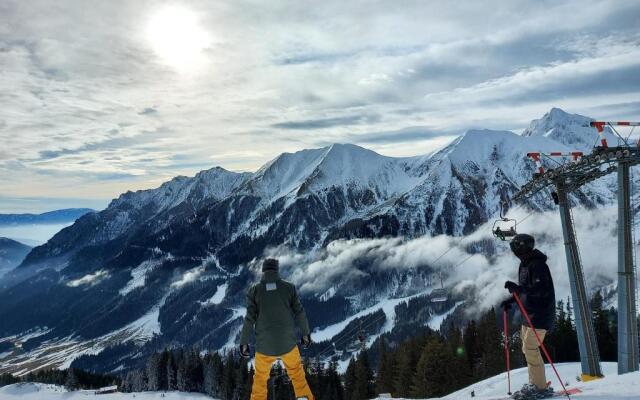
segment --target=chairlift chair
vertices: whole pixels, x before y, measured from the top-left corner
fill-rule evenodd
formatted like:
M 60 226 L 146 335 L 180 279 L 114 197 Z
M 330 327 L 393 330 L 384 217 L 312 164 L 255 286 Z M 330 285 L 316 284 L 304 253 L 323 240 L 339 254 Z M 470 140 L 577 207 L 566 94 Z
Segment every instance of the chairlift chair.
M 366 335 L 362 327 L 362 321 L 359 321 L 359 330 L 355 340 L 347 346 L 346 350 L 349 352 L 354 352 L 359 350 L 363 348 L 366 343 L 367 336 Z
M 338 350 L 338 348 L 336 346 L 336 342 L 331 342 L 331 344 L 333 347 L 333 354 L 335 354 L 337 358 L 342 358 L 343 353 L 344 355 L 344 350 Z
M 350 343 L 346 346 L 346 351 L 350 353 L 352 353 L 358 351 L 360 348 L 360 342 L 356 340 Z
M 447 292 L 444 288 L 440 288 L 438 289 L 434 289 L 431 293 L 431 302 L 435 303 L 447 301 L 448 297 Z
M 444 289 L 442 277 L 442 273 L 438 273 L 441 283 L 441 288 L 437 288 L 435 289 L 431 292 L 430 300 L 433 304 L 434 303 L 444 302 L 448 300 L 448 294 L 446 289 Z
M 344 352 L 343 350 L 338 350 L 335 344 L 335 342 L 332 342 L 333 349 L 335 354 L 338 358 L 341 358 Z
M 517 221 L 511 218 L 507 218 L 504 214 L 503 204 L 501 202 L 500 209 L 500 219 L 494 221 L 492 228 L 492 232 L 495 237 L 503 241 L 512 240 L 517 234 Z

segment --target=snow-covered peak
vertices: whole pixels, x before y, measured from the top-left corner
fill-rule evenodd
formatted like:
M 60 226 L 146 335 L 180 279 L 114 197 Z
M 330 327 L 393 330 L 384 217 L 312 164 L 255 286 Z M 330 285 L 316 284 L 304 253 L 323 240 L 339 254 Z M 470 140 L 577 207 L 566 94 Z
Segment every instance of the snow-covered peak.
M 411 172 L 420 157 L 408 158 L 396 158 L 384 156 L 370 150 L 351 144 L 333 144 L 329 149 L 316 169 L 305 183 L 309 187 L 317 190 L 334 186 L 346 187 L 351 186 L 374 188 L 380 193 L 388 195 L 408 190 L 418 182 L 419 177 Z
M 232 191 L 243 183 L 252 174 L 232 172 L 219 167 L 215 167 L 208 170 L 201 171 L 193 177 L 178 176 L 163 184 L 157 188 L 125 193 L 111 203 L 110 207 L 125 205 L 138 209 L 153 206 L 158 212 L 169 209 L 189 199 L 196 202 L 206 199 L 222 199 L 229 195 Z
M 431 160 L 432 165 L 446 161 L 460 171 L 466 170 L 472 163 L 474 169 L 479 168 L 486 171 L 490 171 L 499 168 L 509 176 L 527 163 L 532 163 L 525 155 L 529 152 L 569 151 L 570 148 L 545 136 L 521 136 L 510 131 L 484 130 L 469 130 L 445 148 L 434 155 Z
M 270 199 L 276 198 L 293 193 L 301 193 L 307 190 L 321 190 L 325 188 L 354 186 L 373 187 L 380 189 L 385 193 L 395 193 L 406 190 L 416 184 L 418 179 L 412 172 L 412 168 L 418 164 L 422 157 L 400 158 L 386 157 L 375 152 L 353 144 L 341 144 L 337 143 L 323 148 L 304 150 L 294 153 L 284 153 L 262 167 L 247 184 L 251 191 Z
M 202 171 L 195 175 L 194 184 L 190 192 L 189 197 L 194 201 L 200 201 L 206 199 L 213 199 L 218 200 L 226 197 L 253 175 L 247 172 L 239 173 L 226 170 L 220 167 L 216 167 L 211 169 Z
M 454 165 L 462 165 L 468 161 L 472 161 L 479 165 L 484 165 L 492 160 L 487 156 L 493 153 L 505 154 L 505 150 L 513 150 L 521 148 L 522 140 L 512 132 L 483 129 L 484 130 L 471 130 L 467 131 L 461 136 L 440 152 L 434 155 L 434 160 L 445 156 L 449 158 Z
M 283 153 L 260 168 L 246 185 L 246 187 L 251 193 L 259 195 L 265 195 L 270 198 L 289 193 L 300 185 L 309 176 L 322 160 L 324 156 L 330 149 L 330 147 L 316 149 L 307 149 L 292 153 Z
M 577 114 L 571 114 L 566 112 L 559 108 L 553 108 L 541 118 L 533 120 L 528 128 L 525 129 L 522 134 L 523 137 L 545 137 L 565 145 L 572 150 L 579 151 L 590 152 L 593 147 L 599 143 L 599 137 L 596 129 L 590 126 L 590 122 L 594 119 Z M 614 144 L 617 140 L 610 130 L 606 127 L 607 140 Z

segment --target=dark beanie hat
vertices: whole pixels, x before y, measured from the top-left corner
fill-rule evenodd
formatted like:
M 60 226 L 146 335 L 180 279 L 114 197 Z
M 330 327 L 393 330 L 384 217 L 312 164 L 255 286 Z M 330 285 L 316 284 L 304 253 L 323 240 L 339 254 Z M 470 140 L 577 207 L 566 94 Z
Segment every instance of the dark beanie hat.
M 269 258 L 264 260 L 262 267 L 262 272 L 270 270 L 273 271 L 278 271 L 279 267 L 279 263 L 277 259 Z

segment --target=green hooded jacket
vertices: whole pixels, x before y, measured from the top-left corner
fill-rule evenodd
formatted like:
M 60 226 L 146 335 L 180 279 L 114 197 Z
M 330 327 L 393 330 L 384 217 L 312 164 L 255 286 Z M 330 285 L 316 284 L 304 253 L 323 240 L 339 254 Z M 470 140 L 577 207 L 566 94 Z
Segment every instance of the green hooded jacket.
M 293 349 L 297 342 L 296 325 L 300 328 L 302 335 L 309 335 L 310 331 L 306 315 L 294 285 L 281 279 L 276 271 L 265 271 L 260 282 L 251 286 L 247 293 L 247 301 L 246 314 L 242 330 L 240 344 L 245 345 L 249 343 L 250 335 L 255 329 L 256 343 L 256 352 L 270 356 L 279 356 L 287 353 Z

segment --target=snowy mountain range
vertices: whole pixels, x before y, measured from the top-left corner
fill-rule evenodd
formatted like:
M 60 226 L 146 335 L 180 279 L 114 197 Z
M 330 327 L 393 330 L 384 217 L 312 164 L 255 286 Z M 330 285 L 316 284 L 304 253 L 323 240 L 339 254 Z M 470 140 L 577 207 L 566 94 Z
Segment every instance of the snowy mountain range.
M 329 253 L 336 240 L 393 237 L 414 238 L 427 235 L 465 236 L 498 214 L 500 201 L 508 200 L 533 174 L 536 166 L 524 156 L 531 151 L 590 151 L 597 139 L 596 130 L 588 126 L 591 119 L 553 109 L 519 135 L 509 131 L 469 130 L 443 149 L 429 155 L 401 158 L 387 157 L 355 145 L 343 144 L 282 154 L 253 173 L 237 173 L 218 167 L 198 173 L 194 178 L 179 176 L 155 189 L 124 193 L 103 211 L 86 214 L 43 245 L 33 249 L 18 268 L 0 281 L 2 302 L 0 308 L 0 371 L 23 373 L 44 366 L 67 366 L 81 355 L 76 365 L 103 371 L 121 371 L 141 361 L 148 352 L 167 346 L 193 345 L 212 350 L 235 346 L 244 310 L 244 291 L 255 280 L 258 261 L 273 249 L 288 249 L 297 254 Z M 336 341 L 340 334 L 365 324 L 373 338 L 383 332 L 407 333 L 410 325 L 438 325 L 460 303 L 454 298 L 443 304 L 430 303 L 428 295 L 437 284 L 429 263 L 412 268 L 380 270 L 370 279 L 303 292 L 303 300 L 320 346 Z M 608 178 L 588 186 L 573 197 L 574 203 L 589 207 L 613 203 L 615 182 Z M 541 193 L 526 205 L 539 211 L 553 208 L 550 196 Z M 426 310 L 400 322 L 398 316 L 404 305 Z M 371 268 L 367 260 L 353 260 L 351 273 Z M 296 272 L 295 263 L 309 260 L 283 259 L 289 273 Z M 617 140 L 607 131 L 610 144 Z
M 69 222 L 73 222 L 80 217 L 95 210 L 84 208 L 70 208 L 68 209 L 63 209 L 37 214 L 26 213 L 24 214 L 0 214 L 0 225 L 13 225 L 36 224 L 57 224 Z

